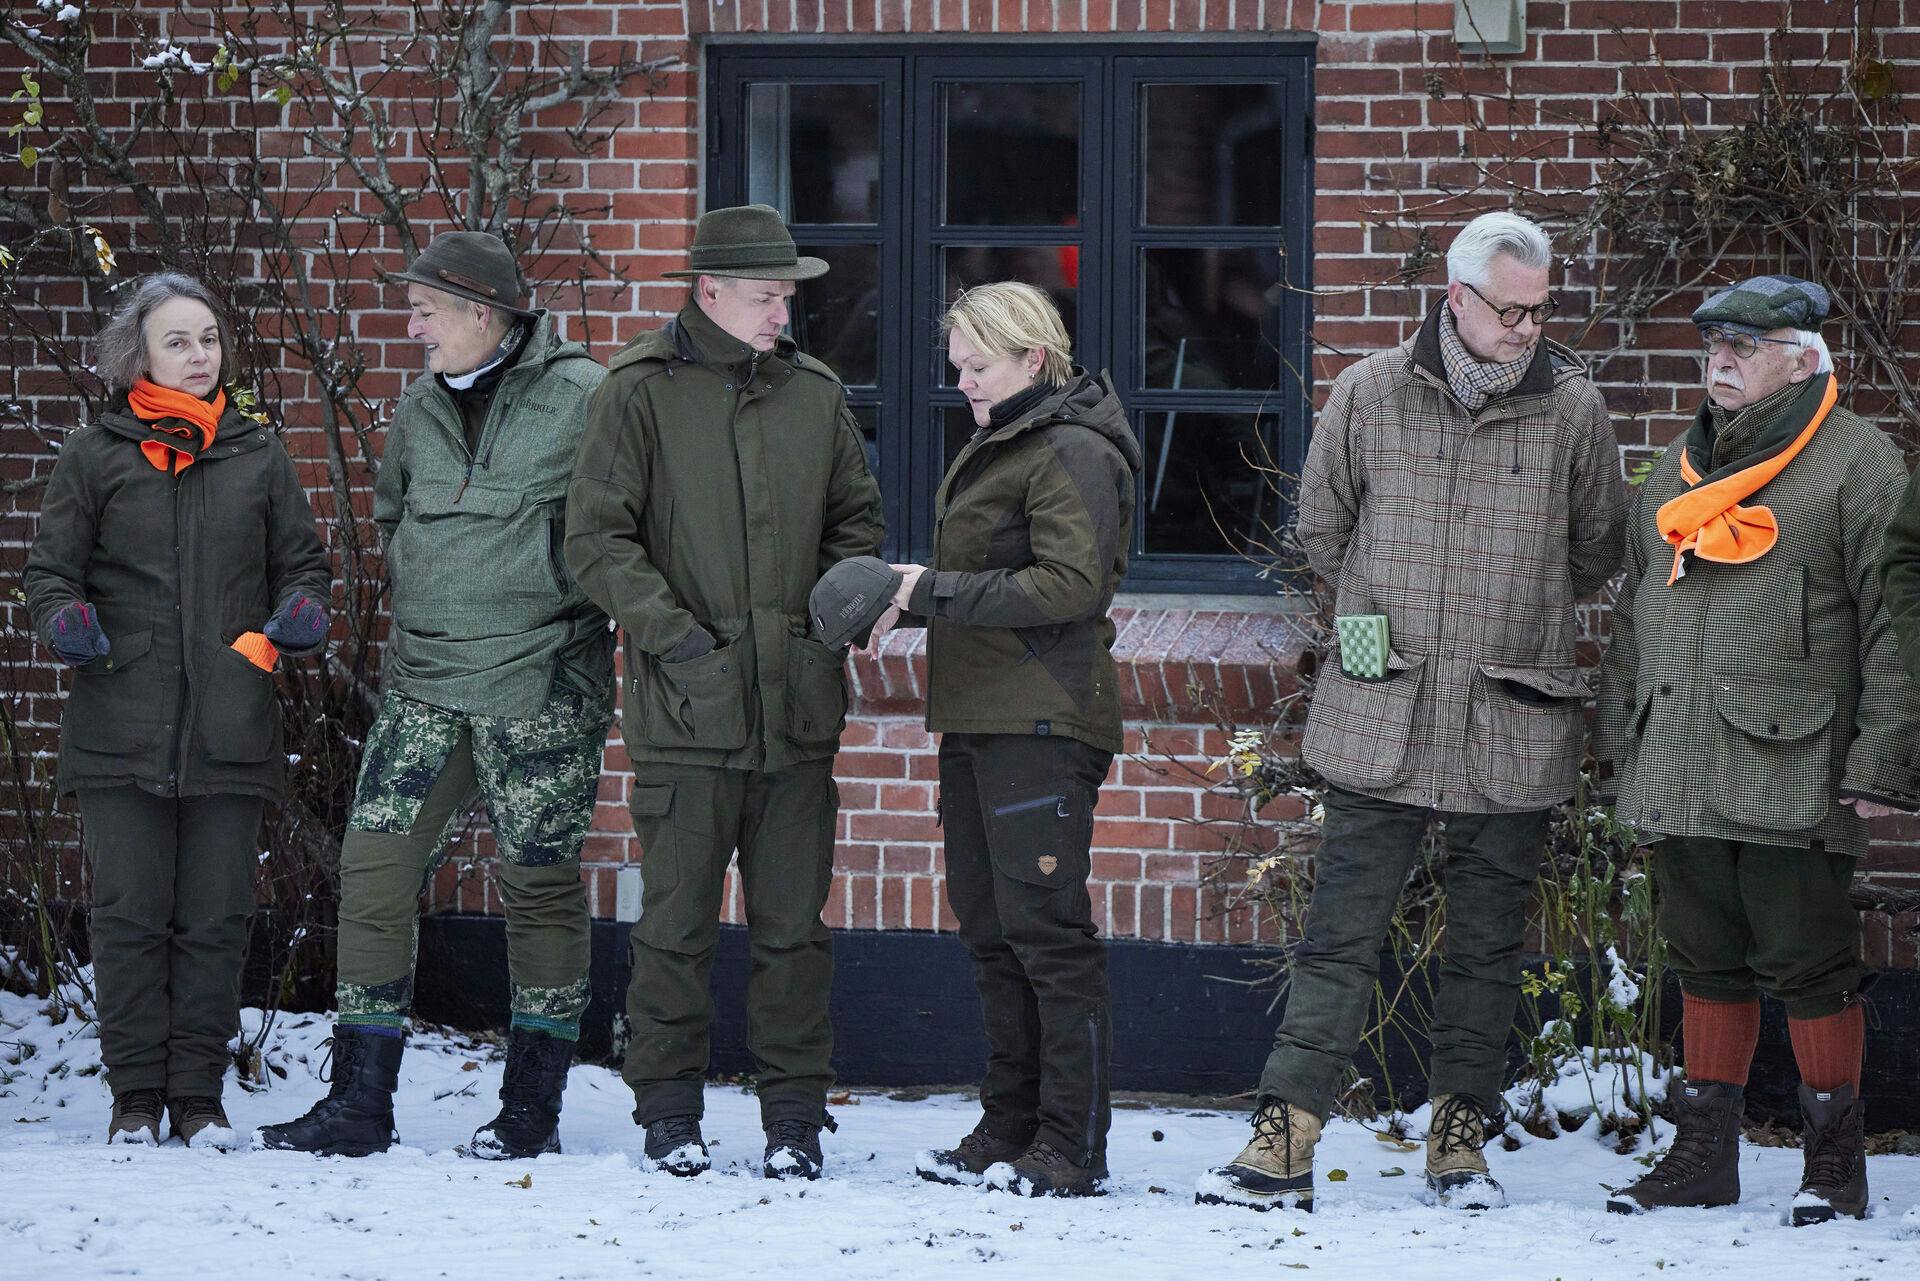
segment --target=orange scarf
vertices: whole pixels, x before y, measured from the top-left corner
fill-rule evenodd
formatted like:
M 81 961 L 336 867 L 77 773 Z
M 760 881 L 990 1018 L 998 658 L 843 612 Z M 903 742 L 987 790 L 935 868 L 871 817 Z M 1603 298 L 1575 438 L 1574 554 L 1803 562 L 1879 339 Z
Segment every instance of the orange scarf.
M 135 382 L 128 396 L 129 410 L 149 426 L 154 438 L 140 443 L 140 449 L 152 466 L 164 472 L 177 473 L 192 465 L 198 455 L 211 445 L 226 407 L 225 391 L 221 388 L 211 403 L 187 392 L 163 388 L 143 378 Z
M 1773 480 L 1804 448 L 1837 401 L 1837 380 L 1829 373 L 1826 389 L 1813 416 L 1791 443 L 1770 457 L 1705 485 L 1682 443 L 1680 470 L 1690 489 L 1662 504 L 1655 521 L 1666 540 L 1676 548 L 1669 586 L 1684 574 L 1684 556 L 1690 550 L 1703 559 L 1726 564 L 1742 564 L 1758 559 L 1776 544 L 1779 534 L 1778 520 L 1767 506 L 1744 507 L 1739 504 Z

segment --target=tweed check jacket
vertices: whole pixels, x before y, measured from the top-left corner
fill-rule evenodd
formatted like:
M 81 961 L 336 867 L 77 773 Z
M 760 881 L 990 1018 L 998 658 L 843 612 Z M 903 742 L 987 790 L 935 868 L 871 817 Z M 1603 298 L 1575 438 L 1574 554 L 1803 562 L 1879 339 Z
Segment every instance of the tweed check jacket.
M 1575 601 L 1606 583 L 1620 565 L 1626 502 L 1615 433 L 1602 398 L 1573 354 L 1544 340 L 1520 385 L 1471 414 L 1447 386 L 1438 347 L 1441 302 L 1412 341 L 1362 360 L 1339 375 L 1319 416 L 1302 478 L 1297 529 L 1314 571 L 1334 587 L 1338 614 L 1385 614 L 1389 625 L 1388 678 L 1355 681 L 1327 662 L 1316 684 L 1302 746 L 1303 758 L 1334 785 L 1381 799 L 1453 812 L 1516 812 L 1544 808 L 1570 797 L 1579 775 L 1586 685 L 1575 665 Z
M 1660 505 L 1684 490 L 1679 448 L 1669 449 L 1637 494 L 1630 526 L 1625 583 L 1612 615 L 1612 642 L 1604 660 L 1594 740 L 1605 792 L 1617 792 L 1616 817 L 1648 836 L 1705 836 L 1859 856 L 1868 846 L 1867 824 L 1837 800 L 1856 795 L 1910 808 L 1920 804 L 1913 765 L 1920 706 L 1899 662 L 1896 638 L 1882 601 L 1879 569 L 1885 528 L 1900 502 L 1908 476 L 1901 453 L 1885 433 L 1837 406 L 1784 471 L 1742 503 L 1769 507 L 1780 524 L 1775 547 L 1747 564 L 1713 563 L 1689 554 L 1684 575 L 1669 585 L 1674 553 L 1654 523 Z

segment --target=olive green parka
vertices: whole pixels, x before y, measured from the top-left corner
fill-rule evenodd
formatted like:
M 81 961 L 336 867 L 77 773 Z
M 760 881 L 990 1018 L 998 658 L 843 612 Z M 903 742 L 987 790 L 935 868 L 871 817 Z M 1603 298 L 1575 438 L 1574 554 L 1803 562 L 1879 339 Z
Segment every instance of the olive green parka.
M 63 715 L 58 773 L 61 791 L 132 785 L 169 797 L 238 794 L 281 800 L 287 778 L 281 713 L 272 678 L 230 647 L 241 633 L 259 630 L 290 591 L 328 600 L 332 572 L 307 499 L 285 448 L 267 427 L 230 406 L 211 443 L 192 465 L 172 474 L 153 467 L 139 448 L 152 432 L 122 406 L 67 438 L 49 482 L 23 581 L 37 635 L 47 643 L 53 617 L 73 601 L 93 605 L 112 649 L 76 671 Z
M 760 354 L 723 331 L 691 303 L 667 326 L 640 336 L 615 356 L 589 408 L 589 424 L 569 490 L 566 561 L 584 589 L 626 631 L 623 737 L 631 760 L 770 770 L 835 753 L 847 706 L 843 656 L 808 635 L 808 595 L 823 571 L 844 558 L 876 552 L 883 530 L 880 496 L 840 383 L 831 371 L 783 338 L 773 351 Z M 712 652 L 678 663 L 663 659 L 698 627 L 718 641 Z

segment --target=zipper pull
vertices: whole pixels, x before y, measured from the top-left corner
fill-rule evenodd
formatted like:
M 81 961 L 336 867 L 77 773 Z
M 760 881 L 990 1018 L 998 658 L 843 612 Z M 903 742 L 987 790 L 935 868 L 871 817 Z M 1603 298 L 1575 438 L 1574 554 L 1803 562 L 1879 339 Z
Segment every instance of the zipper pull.
M 460 486 L 453 498 L 453 503 L 459 504 L 471 480 L 472 466 L 473 465 L 469 464 Z

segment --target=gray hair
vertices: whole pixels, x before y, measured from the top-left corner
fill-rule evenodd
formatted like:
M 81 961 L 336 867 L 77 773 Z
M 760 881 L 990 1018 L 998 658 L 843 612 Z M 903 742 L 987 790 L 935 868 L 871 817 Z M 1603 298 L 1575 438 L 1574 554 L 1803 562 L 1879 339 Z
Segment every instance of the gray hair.
M 1496 255 L 1505 254 L 1524 267 L 1535 269 L 1549 267 L 1553 258 L 1551 243 L 1542 229 L 1529 219 L 1514 213 L 1501 211 L 1480 215 L 1469 222 L 1456 236 L 1447 252 L 1448 280 L 1483 288 L 1487 285 L 1491 262 Z
M 1816 331 L 1793 329 L 1791 333 L 1792 340 L 1801 350 L 1814 350 L 1818 358 L 1815 374 L 1830 374 L 1834 368 L 1831 352 L 1823 336 Z
M 149 372 L 144 324 L 154 311 L 172 299 L 186 298 L 203 303 L 213 313 L 221 347 L 220 382 L 232 382 L 236 374 L 233 363 L 236 354 L 225 310 L 209 288 L 198 280 L 180 272 L 163 271 L 140 278 L 120 301 L 111 317 L 96 336 L 96 371 L 112 392 L 124 393 Z

